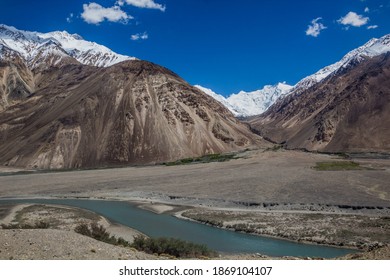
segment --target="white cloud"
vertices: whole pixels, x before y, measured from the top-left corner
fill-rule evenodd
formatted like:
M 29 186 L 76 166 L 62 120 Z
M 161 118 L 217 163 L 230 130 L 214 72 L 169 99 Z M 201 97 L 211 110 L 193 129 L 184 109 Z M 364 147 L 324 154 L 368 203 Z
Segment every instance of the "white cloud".
M 354 12 L 350 12 L 345 16 L 340 18 L 337 22 L 340 24 L 344 25 L 348 25 L 356 27 L 360 27 L 367 24 L 369 20 L 369 17 L 365 17 Z
M 306 31 L 306 35 L 309 36 L 318 37 L 321 31 L 327 28 L 327 27 L 323 25 L 323 24 L 319 22 L 322 18 L 320 17 L 315 19 L 314 18 L 311 22 L 311 25 L 309 25 L 307 30 Z
M 157 9 L 164 12 L 166 10 L 166 6 L 161 4 L 155 3 L 154 0 L 118 0 L 118 4 L 121 5 L 125 4 L 122 2 L 126 2 L 129 6 L 130 5 L 140 8 Z
M 367 6 L 364 10 L 365 13 L 369 13 L 370 11 L 370 10 Z
M 73 20 L 74 15 L 75 14 L 71 13 L 70 14 L 66 19 L 68 23 L 71 23 Z
M 139 33 L 132 35 L 131 36 L 131 40 L 135 41 L 140 40 L 145 40 L 149 38 L 148 34 L 146 33 L 148 32 L 143 32 L 145 33 Z
M 367 29 L 375 29 L 379 27 L 378 25 L 370 25 L 372 26 L 368 26 Z
M 96 3 L 91 3 L 87 4 L 84 4 L 83 7 L 84 10 L 81 16 L 84 20 L 86 22 L 90 24 L 98 24 L 106 20 L 112 22 L 126 22 L 134 17 L 127 14 L 118 6 L 111 7 L 109 8 L 105 8 L 100 5 Z

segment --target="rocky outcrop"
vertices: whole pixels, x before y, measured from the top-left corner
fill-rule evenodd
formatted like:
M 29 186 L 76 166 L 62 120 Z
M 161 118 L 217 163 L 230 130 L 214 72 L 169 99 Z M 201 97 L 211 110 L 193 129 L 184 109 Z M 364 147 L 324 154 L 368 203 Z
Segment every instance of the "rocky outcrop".
M 14 61 L 14 64 L 4 60 L 0 60 L 0 112 L 11 105 L 23 100 L 27 97 L 33 92 L 34 84 L 34 79 L 33 74 L 23 62 L 19 57 L 15 56 Z

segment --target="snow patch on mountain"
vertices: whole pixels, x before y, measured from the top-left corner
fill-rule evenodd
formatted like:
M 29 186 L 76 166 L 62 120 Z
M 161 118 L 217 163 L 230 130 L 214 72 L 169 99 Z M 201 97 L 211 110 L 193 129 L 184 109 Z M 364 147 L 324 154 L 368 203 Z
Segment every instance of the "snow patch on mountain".
M 260 114 L 267 110 L 275 101 L 284 96 L 288 94 L 293 87 L 285 83 L 279 83 L 273 86 L 267 85 L 263 89 L 250 92 L 241 91 L 237 94 L 233 94 L 226 98 L 223 96 L 214 92 L 211 90 L 198 85 L 194 85 L 200 90 L 209 95 L 221 103 L 231 111 L 235 116 L 240 117 L 247 117 Z
M 106 47 L 93 42 L 86 41 L 80 36 L 76 34 L 70 34 L 65 31 L 58 31 L 46 33 L 23 31 L 17 29 L 6 25 L 0 24 L 0 57 L 4 57 L 3 51 L 5 47 L 8 51 L 13 51 L 26 60 L 27 64 L 32 67 L 37 66 L 37 55 L 40 57 L 38 61 L 48 61 L 44 59 L 54 55 L 57 58 L 48 58 L 55 60 L 53 63 L 59 63 L 62 57 L 71 57 L 83 64 L 101 67 L 107 67 L 123 61 L 136 59 L 136 58 L 118 54 Z

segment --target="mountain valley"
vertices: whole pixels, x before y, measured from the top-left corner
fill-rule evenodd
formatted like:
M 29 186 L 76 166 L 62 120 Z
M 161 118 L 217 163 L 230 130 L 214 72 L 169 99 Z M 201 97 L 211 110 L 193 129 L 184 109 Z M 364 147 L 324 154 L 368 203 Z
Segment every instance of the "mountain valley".
M 227 98 L 201 86 L 192 86 L 175 73 L 165 67 L 130 56 L 119 55 L 107 48 L 63 31 L 46 33 L 22 31 L 0 24 L 0 204 L 7 199 L 67 199 L 85 203 L 118 201 L 159 214 L 170 215 L 226 229 L 316 245 L 330 245 L 342 250 L 364 250 L 364 255 L 350 255 L 346 257 L 389 259 L 390 203 L 390 127 L 387 122 L 390 116 L 390 35 L 371 40 L 363 46 L 352 51 L 339 61 L 298 82 L 294 87 L 282 82 L 253 92 L 242 91 Z M 47 258 L 69 259 L 96 258 L 156 259 L 157 256 L 112 246 L 75 233 L 78 215 L 105 220 L 77 208 L 52 207 L 51 212 L 62 213 L 54 226 L 49 224 L 47 204 L 0 205 L 1 226 L 0 237 L 8 242 L 0 242 L 0 259 Z M 49 228 L 28 230 L 16 227 L 22 215 L 27 215 L 33 223 L 45 222 Z M 260 253 L 242 256 L 222 255 L 217 258 L 238 258 L 261 259 L 270 258 Z M 140 232 L 131 230 L 131 239 Z M 63 213 L 72 217 L 61 221 Z M 61 229 L 61 223 L 67 223 L 67 230 Z M 162 223 L 160 227 L 171 227 Z

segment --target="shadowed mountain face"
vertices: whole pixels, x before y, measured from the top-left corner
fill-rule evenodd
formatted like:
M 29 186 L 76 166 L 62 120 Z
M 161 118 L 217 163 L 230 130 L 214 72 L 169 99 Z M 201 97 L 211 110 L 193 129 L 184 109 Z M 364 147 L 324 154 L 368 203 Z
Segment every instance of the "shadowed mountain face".
M 299 148 L 331 152 L 390 152 L 390 126 L 388 121 L 390 117 L 390 53 L 372 58 L 368 58 L 360 64 L 350 66 L 342 71 L 303 91 L 289 96 L 277 102 L 265 113 L 248 121 L 251 127 L 270 140 L 280 143 L 286 143 L 287 148 Z
M 8 107 L 26 99 L 29 96 L 38 89 L 44 86 L 45 75 L 49 67 L 54 66 L 54 61 L 57 68 L 69 64 L 81 64 L 71 57 L 65 57 L 55 54 L 48 54 L 42 55 L 42 53 L 38 53 L 34 60 L 35 66 L 33 69 L 20 54 L 12 50 L 0 45 L 0 112 L 4 110 Z
M 3 62 L 0 68 L 0 73 L 8 73 L 13 69 L 13 79 L 9 78 L 4 84 L 9 88 L 9 95 L 15 94 L 15 88 L 8 81 L 17 81 L 21 97 L 7 108 L 0 112 L 0 165 L 23 166 L 35 168 L 64 168 L 87 167 L 130 163 L 137 164 L 167 161 L 187 157 L 238 150 L 254 145 L 266 144 L 264 140 L 252 134 L 246 126 L 238 122 L 228 110 L 215 100 L 185 82 L 175 74 L 164 68 L 147 62 L 134 60 L 120 63 L 107 68 L 88 66 L 75 63 L 51 68 L 33 73 L 17 64 Z M 23 70 L 27 74 L 19 75 Z
M 35 81 L 34 80 L 34 75 L 30 69 L 26 65 L 24 61 L 21 57 L 16 54 L 12 53 L 12 63 L 7 60 L 0 58 L 0 112 L 9 106 L 24 99 L 30 95 L 33 90 Z M 7 50 L 3 49 L 0 51 L 7 54 Z

